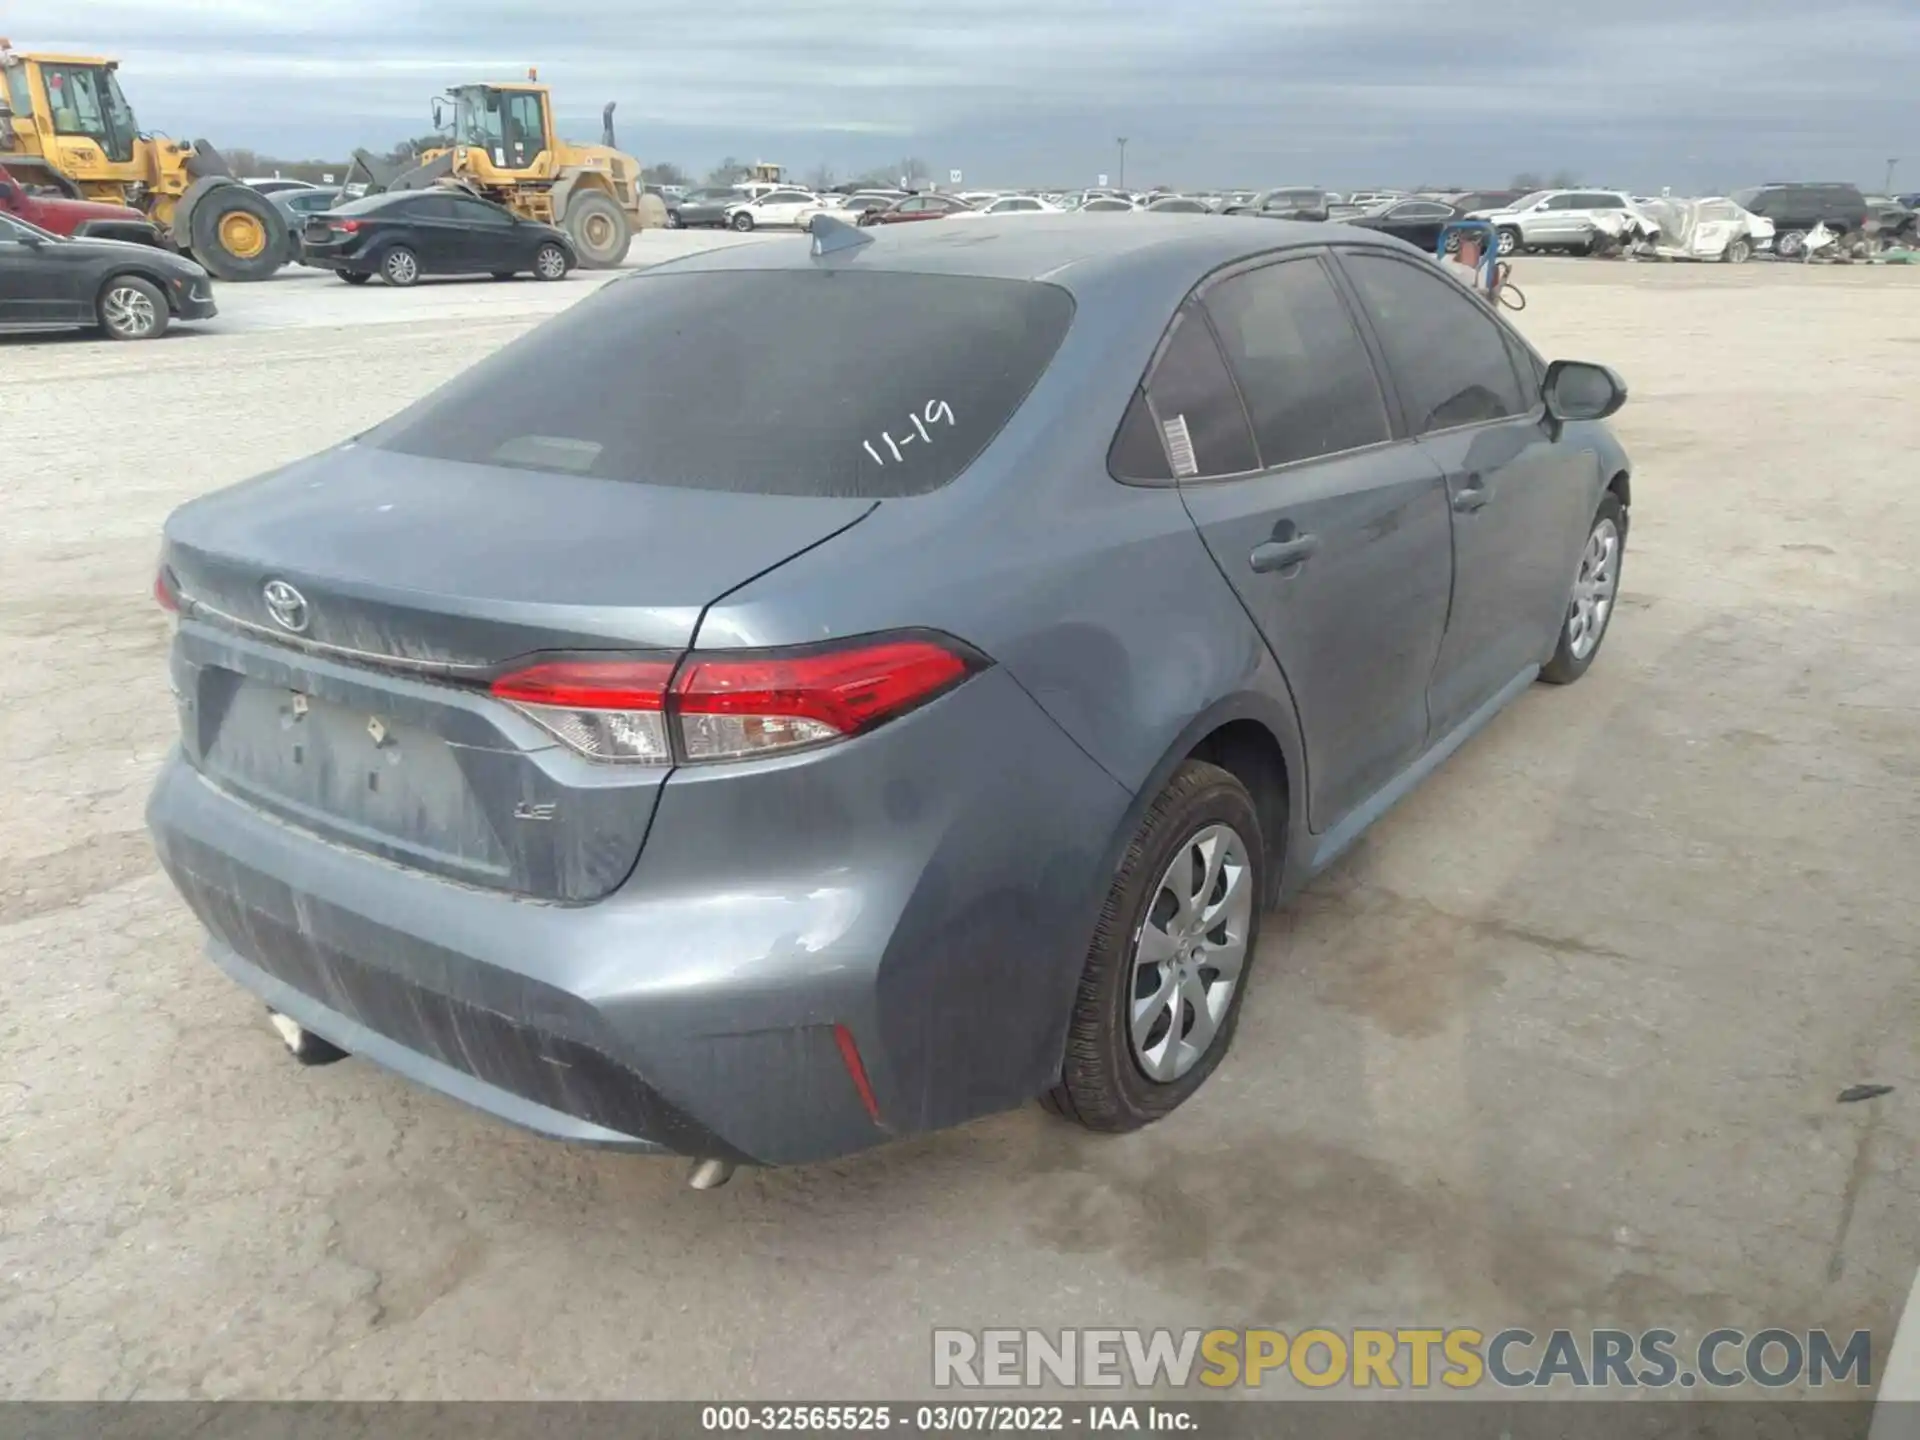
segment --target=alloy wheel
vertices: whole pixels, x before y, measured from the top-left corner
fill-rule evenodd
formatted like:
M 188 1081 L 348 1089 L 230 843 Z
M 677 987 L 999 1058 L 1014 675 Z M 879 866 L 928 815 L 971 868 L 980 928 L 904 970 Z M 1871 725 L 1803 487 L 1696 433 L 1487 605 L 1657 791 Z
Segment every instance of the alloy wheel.
M 385 264 L 385 270 L 388 278 L 399 284 L 409 284 L 418 276 L 418 265 L 413 255 L 405 251 L 395 251 L 388 255 Z
M 1227 1015 L 1247 958 L 1247 945 L 1254 908 L 1254 880 L 1246 843 L 1231 826 L 1210 823 L 1181 844 L 1156 887 L 1134 944 L 1127 1021 L 1133 1057 L 1149 1080 L 1169 1084 L 1187 1074 L 1212 1046 Z
M 109 291 L 102 304 L 102 317 L 106 325 L 117 334 L 136 338 L 150 334 L 156 325 L 157 313 L 150 297 L 141 291 L 130 286 L 119 286 Z
M 1574 586 L 1567 622 L 1568 649 L 1576 661 L 1586 659 L 1596 648 L 1605 630 L 1616 596 L 1619 579 L 1620 531 L 1612 518 L 1604 516 L 1595 526 L 1583 553 Z
M 565 255 L 555 246 L 548 246 L 541 250 L 536 259 L 536 264 L 541 277 L 549 279 L 558 279 L 566 273 L 567 263 Z

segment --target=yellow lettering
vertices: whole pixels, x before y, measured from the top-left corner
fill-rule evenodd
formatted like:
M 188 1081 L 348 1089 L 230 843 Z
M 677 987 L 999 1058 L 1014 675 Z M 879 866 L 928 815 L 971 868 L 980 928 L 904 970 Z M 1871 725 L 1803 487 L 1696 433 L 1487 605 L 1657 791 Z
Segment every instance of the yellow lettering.
M 1431 1350 L 1434 1345 L 1442 1343 L 1445 1334 L 1439 1329 L 1403 1329 L 1398 1332 L 1397 1337 L 1399 1343 L 1411 1348 L 1411 1384 L 1413 1388 L 1428 1388 L 1431 1383 Z
M 1356 1388 L 1369 1388 L 1377 1382 L 1384 1388 L 1399 1388 L 1400 1383 L 1393 1367 L 1397 1346 L 1393 1333 L 1381 1330 L 1358 1329 L 1353 1332 L 1353 1382 Z
M 1229 1330 L 1212 1330 L 1203 1335 L 1200 1350 L 1206 1366 L 1199 1377 L 1201 1384 L 1217 1388 L 1231 1387 L 1239 1380 L 1240 1365 L 1236 1350 L 1238 1339 L 1236 1332 Z
M 1262 1385 L 1264 1371 L 1284 1367 L 1288 1347 L 1286 1334 L 1274 1330 L 1257 1329 L 1246 1332 L 1246 1382 L 1251 1388 Z
M 1442 1383 L 1454 1389 L 1470 1388 L 1479 1384 L 1485 1373 L 1484 1361 L 1478 1349 L 1485 1339 L 1481 1332 L 1471 1329 L 1454 1329 L 1446 1335 L 1444 1349 L 1447 1360 L 1455 1367 L 1442 1376 Z
M 1348 1350 L 1345 1341 L 1336 1333 L 1323 1329 L 1311 1329 L 1296 1336 L 1292 1347 L 1291 1372 L 1297 1383 L 1310 1388 L 1325 1388 L 1339 1383 L 1347 1372 Z M 1324 1347 L 1329 1354 L 1326 1369 L 1315 1371 L 1309 1361 L 1309 1351 L 1316 1346 Z

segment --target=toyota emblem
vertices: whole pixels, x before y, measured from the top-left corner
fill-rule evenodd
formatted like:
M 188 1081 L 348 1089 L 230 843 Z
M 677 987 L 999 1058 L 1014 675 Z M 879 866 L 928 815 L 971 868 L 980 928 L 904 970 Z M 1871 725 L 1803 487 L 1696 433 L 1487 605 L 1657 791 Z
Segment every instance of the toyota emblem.
M 282 580 L 275 579 L 267 582 L 262 590 L 266 607 L 273 620 L 284 629 L 294 633 L 303 633 L 307 628 L 310 616 L 308 604 L 304 596 L 292 585 Z

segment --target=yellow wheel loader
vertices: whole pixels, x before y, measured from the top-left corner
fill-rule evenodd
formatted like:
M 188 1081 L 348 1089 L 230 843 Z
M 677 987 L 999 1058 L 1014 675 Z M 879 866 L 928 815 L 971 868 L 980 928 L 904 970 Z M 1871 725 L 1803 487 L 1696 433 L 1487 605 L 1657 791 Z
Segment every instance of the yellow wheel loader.
M 633 230 L 666 226 L 665 202 L 644 190 L 640 162 L 618 149 L 613 132 L 613 104 L 604 107 L 602 144 L 585 146 L 556 137 L 549 89 L 530 70 L 526 83 L 458 85 L 433 101 L 435 128 L 450 132 L 449 145 L 424 152 L 415 167 L 397 174 L 363 150 L 355 153 L 355 172 L 348 177 L 372 190 L 422 189 L 437 185 L 460 186 L 512 209 L 517 215 L 563 227 L 573 239 L 583 267 L 612 268 L 625 259 Z
M 205 141 L 182 142 L 142 132 L 116 80 L 118 61 L 94 57 L 14 51 L 7 40 L 0 39 L 0 164 L 25 184 L 45 183 L 76 190 L 82 198 L 130 206 L 149 216 L 164 237 L 221 281 L 268 279 L 291 257 L 287 224 L 266 198 L 237 180 L 218 151 Z

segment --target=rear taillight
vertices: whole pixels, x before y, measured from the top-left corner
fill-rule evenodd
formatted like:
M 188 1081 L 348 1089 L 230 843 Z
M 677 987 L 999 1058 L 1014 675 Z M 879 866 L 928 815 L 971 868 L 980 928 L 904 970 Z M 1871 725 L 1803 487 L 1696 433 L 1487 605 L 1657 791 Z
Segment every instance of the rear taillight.
M 944 694 L 983 665 L 980 657 L 949 640 L 918 634 L 864 639 L 842 645 L 744 653 L 696 652 L 678 665 L 664 658 L 542 660 L 502 676 L 488 687 L 495 697 L 506 700 L 572 748 L 594 759 L 649 763 L 706 762 L 745 758 L 818 746 L 860 734 Z
M 154 599 L 163 610 L 176 614 L 180 611 L 180 600 L 172 578 L 167 569 L 162 565 L 156 574 L 153 586 Z
M 352 219 L 334 222 L 332 228 L 342 233 L 351 234 L 357 233 L 360 228 L 360 222 Z
M 545 660 L 495 679 L 488 688 L 495 697 L 505 700 L 572 748 L 593 759 L 667 764 L 671 759 L 662 703 L 676 663 L 669 658 Z

